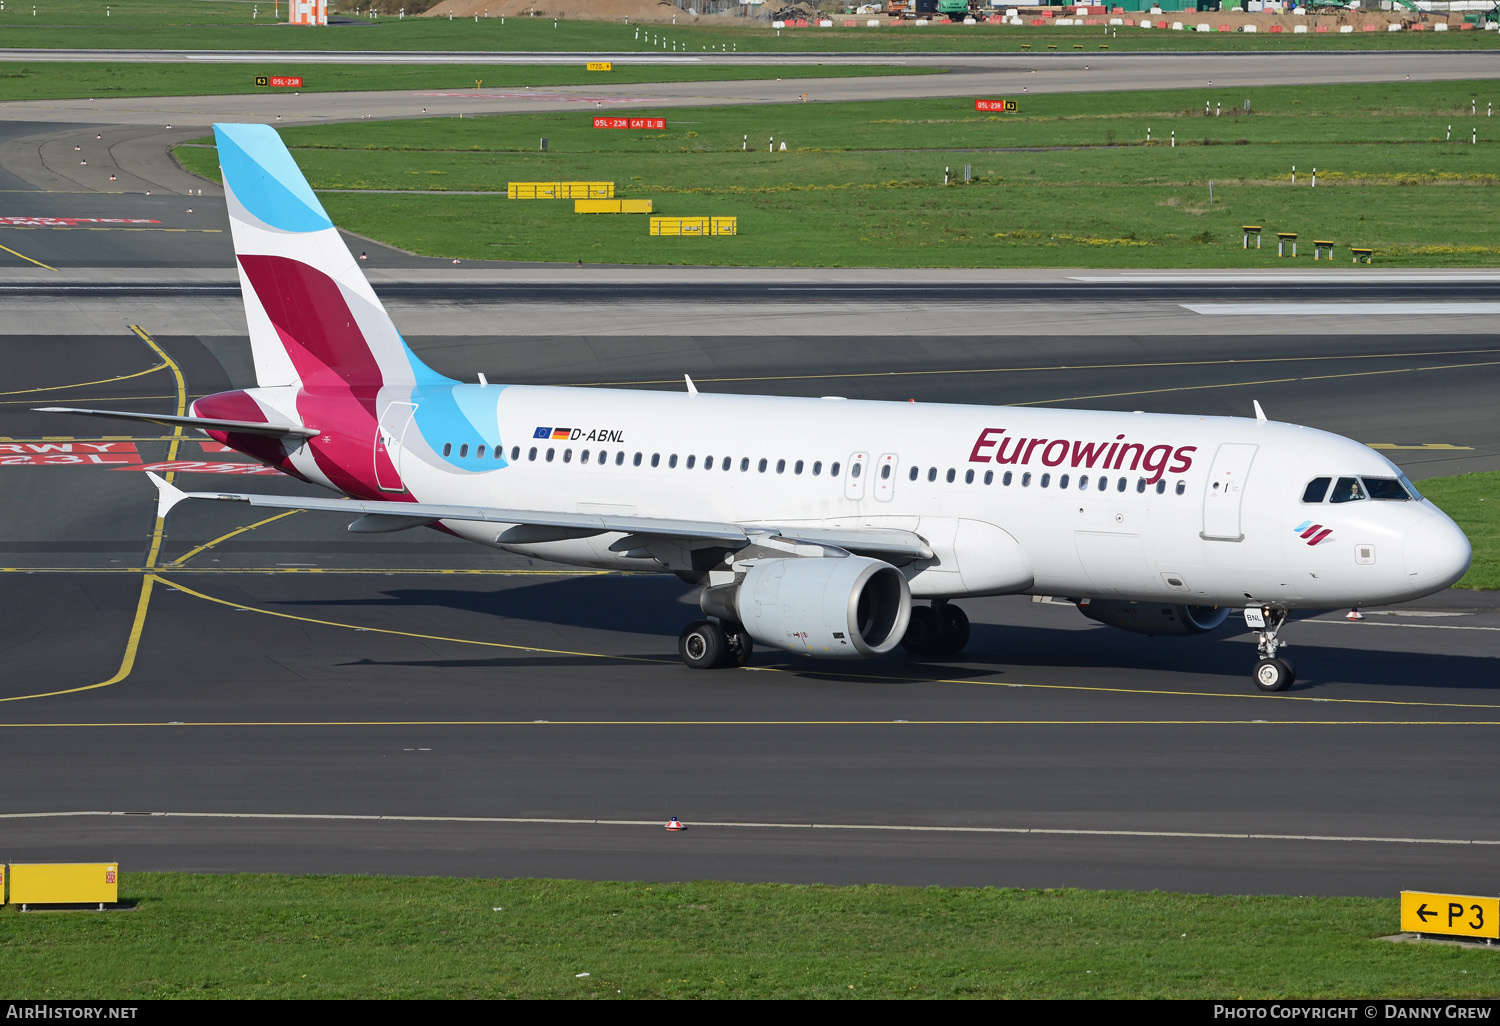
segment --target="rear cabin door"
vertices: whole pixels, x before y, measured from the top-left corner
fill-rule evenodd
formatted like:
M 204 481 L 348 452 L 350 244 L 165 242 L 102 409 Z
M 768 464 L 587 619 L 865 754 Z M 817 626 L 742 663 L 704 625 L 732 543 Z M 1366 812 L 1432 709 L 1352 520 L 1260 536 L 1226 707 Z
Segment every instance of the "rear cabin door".
M 405 487 L 400 475 L 401 447 L 402 440 L 417 407 L 413 403 L 397 401 L 389 403 L 382 412 L 373 445 L 374 473 L 377 485 L 383 492 L 405 492 Z
M 1241 509 L 1244 484 L 1247 479 L 1258 445 L 1246 443 L 1225 443 L 1220 445 L 1214 459 L 1205 488 L 1201 537 L 1206 540 L 1241 541 L 1244 537 L 1241 526 Z

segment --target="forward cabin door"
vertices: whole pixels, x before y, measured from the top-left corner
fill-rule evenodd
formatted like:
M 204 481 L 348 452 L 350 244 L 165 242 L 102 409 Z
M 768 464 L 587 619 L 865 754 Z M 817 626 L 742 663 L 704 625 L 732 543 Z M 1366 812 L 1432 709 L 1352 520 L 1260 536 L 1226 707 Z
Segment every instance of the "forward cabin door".
M 373 445 L 374 473 L 377 485 L 383 492 L 405 492 L 405 487 L 400 475 L 401 442 L 417 407 L 413 403 L 397 401 L 388 404 L 382 412 Z
M 1201 537 L 1205 540 L 1242 541 L 1244 537 L 1241 525 L 1241 509 L 1244 485 L 1249 473 L 1258 445 L 1246 443 L 1224 443 L 1218 447 L 1205 488 Z

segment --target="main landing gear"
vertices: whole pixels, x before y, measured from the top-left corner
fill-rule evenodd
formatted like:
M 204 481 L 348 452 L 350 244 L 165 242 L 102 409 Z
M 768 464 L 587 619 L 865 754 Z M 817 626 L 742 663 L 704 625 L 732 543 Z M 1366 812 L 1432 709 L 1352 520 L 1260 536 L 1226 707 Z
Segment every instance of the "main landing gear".
M 935 600 L 931 606 L 912 606 L 908 628 L 900 644 L 912 655 L 953 655 L 963 650 L 970 638 L 970 625 L 966 614 L 959 608 L 944 600 Z
M 735 625 L 723 626 L 708 619 L 691 622 L 682 632 L 679 639 L 679 653 L 683 661 L 690 669 L 705 669 L 747 665 L 753 649 L 753 641 L 746 631 Z
M 1265 692 L 1278 692 L 1290 688 L 1296 681 L 1295 668 L 1289 660 L 1277 656 L 1277 652 L 1283 645 L 1278 635 L 1287 618 L 1287 611 L 1281 608 L 1269 606 L 1246 610 L 1247 624 L 1255 629 L 1257 648 L 1259 658 L 1252 676 L 1258 689 Z

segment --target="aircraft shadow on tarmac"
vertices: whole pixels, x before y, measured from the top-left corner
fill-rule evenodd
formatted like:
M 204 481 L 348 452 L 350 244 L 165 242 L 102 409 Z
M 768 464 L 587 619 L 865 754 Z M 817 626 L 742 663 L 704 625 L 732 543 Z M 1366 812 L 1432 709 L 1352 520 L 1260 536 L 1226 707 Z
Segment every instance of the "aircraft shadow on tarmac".
M 799 659 L 790 661 L 761 647 L 752 663 L 786 665 L 807 679 L 854 680 L 889 681 L 891 675 L 981 679 L 1006 676 L 1017 668 L 1116 670 L 1140 674 L 1185 674 L 1247 679 L 1255 658 L 1249 634 L 1229 626 L 1211 635 L 1183 638 L 1141 636 L 1099 625 L 1077 629 L 975 622 L 969 647 L 952 661 L 910 658 L 901 650 L 870 662 L 815 663 Z M 283 605 L 433 609 L 574 628 L 674 638 L 679 627 L 697 616 L 696 593 L 672 577 L 600 576 L 545 581 L 534 585 L 489 590 L 418 588 L 389 590 L 369 599 L 290 601 Z M 1495 658 L 1477 655 L 1372 649 L 1347 644 L 1367 630 L 1371 642 L 1392 640 L 1380 626 L 1292 624 L 1288 630 L 1300 680 L 1292 693 L 1334 683 L 1390 687 L 1414 687 L 1494 693 L 1500 690 Z M 568 656 L 520 657 L 502 656 L 491 659 L 401 661 L 390 665 L 459 667 L 557 665 Z M 675 660 L 675 644 L 662 646 L 660 659 Z M 1028 618 L 1038 615 L 1028 605 L 1017 612 Z

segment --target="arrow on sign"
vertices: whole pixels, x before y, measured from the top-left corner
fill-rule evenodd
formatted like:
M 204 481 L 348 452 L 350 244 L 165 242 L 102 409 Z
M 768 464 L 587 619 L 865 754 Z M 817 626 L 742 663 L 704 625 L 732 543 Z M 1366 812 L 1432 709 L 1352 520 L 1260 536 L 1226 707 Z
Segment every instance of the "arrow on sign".
M 1434 916 L 1438 914 L 1434 911 L 1429 910 L 1424 902 L 1415 912 L 1425 924 L 1429 916 Z

